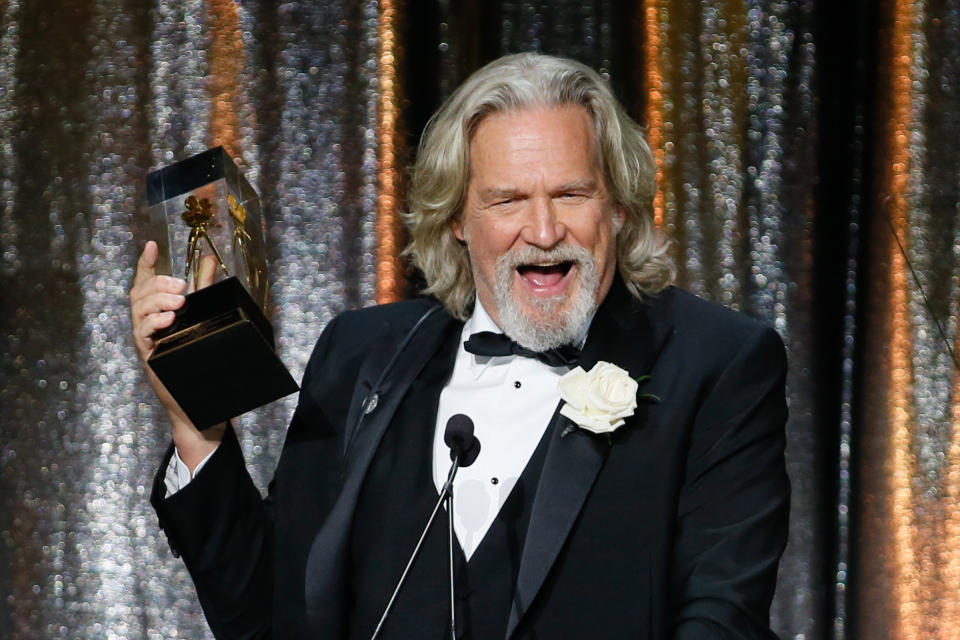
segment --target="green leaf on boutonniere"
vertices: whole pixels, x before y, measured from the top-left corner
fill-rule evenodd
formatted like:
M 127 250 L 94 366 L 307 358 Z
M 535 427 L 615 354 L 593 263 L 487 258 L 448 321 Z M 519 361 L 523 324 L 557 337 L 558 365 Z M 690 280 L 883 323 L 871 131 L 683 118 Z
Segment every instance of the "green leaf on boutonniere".
M 637 396 L 638 400 L 646 400 L 655 403 L 661 402 L 660 397 L 655 394 L 649 393 L 642 393 Z M 635 379 L 639 385 L 641 385 L 648 381 L 652 379 L 652 375 L 646 374 L 648 375 L 642 375 Z

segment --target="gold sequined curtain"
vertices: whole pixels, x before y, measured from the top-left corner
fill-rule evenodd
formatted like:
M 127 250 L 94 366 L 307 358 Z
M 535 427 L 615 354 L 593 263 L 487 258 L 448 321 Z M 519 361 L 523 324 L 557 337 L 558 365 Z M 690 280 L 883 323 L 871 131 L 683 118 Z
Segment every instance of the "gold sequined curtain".
M 578 58 L 603 71 L 633 115 L 647 126 L 658 164 L 657 223 L 671 236 L 684 287 L 767 321 L 782 334 L 790 352 L 788 462 L 793 488 L 791 533 L 771 617 L 781 637 L 953 638 L 960 623 L 960 520 L 957 507 L 960 452 L 954 418 L 958 213 L 958 72 L 959 0 L 911 1 L 595 0 L 402 0 L 274 3 L 263 0 L 159 0 L 149 6 L 116 0 L 40 3 L 0 0 L 0 568 L 0 638 L 209 638 L 183 563 L 171 557 L 146 501 L 153 472 L 169 436 L 143 380 L 130 340 L 125 296 L 135 263 L 145 173 L 218 143 L 227 146 L 263 197 L 278 343 L 284 359 L 298 376 L 323 325 L 342 309 L 403 297 L 419 282 L 399 258 L 405 168 L 427 116 L 469 72 L 502 53 L 534 49 Z M 257 484 L 266 487 L 295 400 L 290 398 L 240 419 L 242 445 Z
M 863 495 L 859 561 L 862 586 L 860 621 L 862 638 L 951 639 L 960 636 L 960 407 L 958 403 L 957 319 L 960 278 L 960 149 L 960 98 L 956 95 L 960 74 L 956 45 L 960 29 L 960 2 L 881 2 L 876 72 L 875 137 L 877 150 L 872 167 L 875 182 L 869 238 L 870 275 L 866 296 L 870 321 L 863 326 L 865 344 L 860 479 Z

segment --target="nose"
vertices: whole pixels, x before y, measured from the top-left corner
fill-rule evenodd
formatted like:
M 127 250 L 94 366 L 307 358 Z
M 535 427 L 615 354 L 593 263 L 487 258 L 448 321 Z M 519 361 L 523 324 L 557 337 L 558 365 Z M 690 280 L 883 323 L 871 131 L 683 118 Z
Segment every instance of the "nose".
M 548 198 L 533 198 L 530 202 L 530 206 L 521 233 L 521 237 L 526 243 L 544 249 L 552 248 L 564 240 L 567 228 L 558 218 L 552 200 Z

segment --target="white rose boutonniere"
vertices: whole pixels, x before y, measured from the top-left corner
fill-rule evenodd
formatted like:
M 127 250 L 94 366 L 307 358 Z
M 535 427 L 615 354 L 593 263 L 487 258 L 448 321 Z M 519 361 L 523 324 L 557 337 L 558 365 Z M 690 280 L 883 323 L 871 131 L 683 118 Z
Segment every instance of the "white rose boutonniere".
M 560 410 L 561 415 L 565 416 L 584 429 L 597 434 L 610 434 L 624 424 L 625 419 L 633 414 L 637 406 L 639 382 L 645 381 L 650 376 L 644 376 L 638 380 L 632 379 L 627 371 L 609 362 L 599 361 L 588 373 L 578 366 L 560 378 L 558 382 L 558 389 L 564 403 Z M 656 398 L 650 394 L 643 394 L 643 397 Z

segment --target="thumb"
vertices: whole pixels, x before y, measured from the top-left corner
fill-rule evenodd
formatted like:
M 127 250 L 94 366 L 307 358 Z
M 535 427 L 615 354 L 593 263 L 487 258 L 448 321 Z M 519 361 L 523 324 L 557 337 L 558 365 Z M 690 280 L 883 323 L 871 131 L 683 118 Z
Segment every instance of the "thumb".
M 138 260 L 136 273 L 134 281 L 134 285 L 141 284 L 156 274 L 156 264 L 159 252 L 158 247 L 156 242 L 151 240 L 147 242 Z

